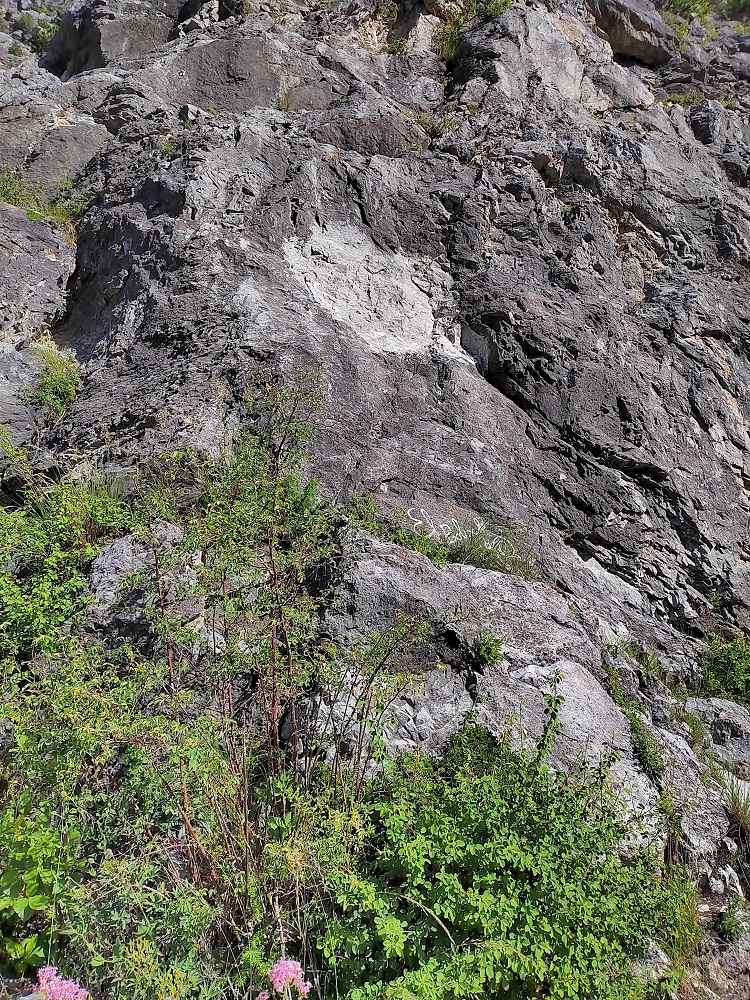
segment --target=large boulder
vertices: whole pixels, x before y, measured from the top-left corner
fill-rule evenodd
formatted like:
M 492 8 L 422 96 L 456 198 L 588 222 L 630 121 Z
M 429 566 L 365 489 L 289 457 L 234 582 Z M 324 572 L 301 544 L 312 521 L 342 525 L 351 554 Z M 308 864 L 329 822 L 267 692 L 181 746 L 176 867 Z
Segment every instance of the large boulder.
M 598 26 L 605 33 L 614 54 L 632 58 L 648 65 L 658 66 L 667 62 L 678 53 L 678 40 L 674 30 L 663 21 L 653 4 L 646 0 L 589 0 L 589 6 Z

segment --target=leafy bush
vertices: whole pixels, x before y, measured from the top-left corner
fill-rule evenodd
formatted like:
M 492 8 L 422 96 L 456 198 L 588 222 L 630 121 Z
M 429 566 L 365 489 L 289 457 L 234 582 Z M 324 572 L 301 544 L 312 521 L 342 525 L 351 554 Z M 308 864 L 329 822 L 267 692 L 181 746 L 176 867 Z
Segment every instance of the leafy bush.
M 434 1000 L 485 995 L 624 998 L 634 996 L 630 965 L 652 935 L 672 954 L 688 939 L 690 893 L 681 875 L 644 849 L 618 850 L 631 829 L 608 790 L 605 771 L 554 772 L 545 765 L 561 699 L 549 694 L 547 725 L 535 752 L 520 752 L 475 726 L 458 735 L 440 760 L 415 755 L 388 764 L 383 735 L 390 704 L 403 683 L 399 657 L 428 636 L 425 624 L 404 615 L 346 649 L 335 649 L 321 624 L 338 576 L 341 517 L 301 475 L 308 394 L 269 386 L 252 431 L 228 454 L 204 462 L 189 454 L 165 456 L 158 475 L 135 482 L 127 499 L 102 480 L 46 482 L 11 454 L 27 483 L 15 509 L 0 510 L 0 875 L 0 965 L 19 973 L 54 958 L 63 971 L 108 1000 L 203 1000 L 254 995 L 268 985 L 269 966 L 303 969 L 321 1000 L 389 996 Z M 108 539 L 126 533 L 143 554 L 144 567 L 126 586 L 121 600 L 135 599 L 125 626 L 108 619 L 105 645 L 89 610 L 86 569 Z M 481 635 L 471 651 L 479 663 L 502 656 L 499 639 Z M 176 529 L 164 543 L 165 521 Z
M 58 25 L 45 19 L 40 19 L 37 23 L 32 33 L 31 40 L 31 46 L 33 51 L 41 56 L 46 53 L 52 39 L 56 33 Z
M 472 644 L 469 651 L 471 664 L 478 669 L 493 666 L 507 658 L 502 650 L 503 640 L 486 631 L 476 638 Z
M 46 808 L 34 809 L 32 797 L 26 794 L 0 812 L 0 963 L 15 971 L 24 971 L 30 967 L 40 967 L 46 962 L 49 946 L 49 915 L 70 897 L 73 884 L 85 868 L 85 862 L 75 857 L 75 840 L 65 836 L 65 830 L 54 824 L 54 818 Z
M 13 40 L 10 45 L 8 51 L 10 55 L 18 57 L 22 56 L 24 52 L 23 46 L 16 40 Z
M 373 790 L 370 805 L 372 824 L 360 870 L 341 882 L 335 915 L 319 928 L 319 947 L 331 970 L 324 980 L 324 996 L 334 986 L 353 999 L 410 997 L 437 999 L 483 996 L 613 999 L 635 996 L 636 985 L 629 966 L 654 938 L 672 953 L 680 938 L 682 914 L 693 894 L 679 873 L 666 874 L 656 854 L 640 848 L 625 862 L 617 850 L 629 827 L 607 789 L 603 774 L 582 770 L 567 776 L 547 768 L 539 753 L 513 751 L 507 738 L 497 740 L 481 727 L 470 727 L 455 736 L 440 760 L 412 754 L 391 765 Z

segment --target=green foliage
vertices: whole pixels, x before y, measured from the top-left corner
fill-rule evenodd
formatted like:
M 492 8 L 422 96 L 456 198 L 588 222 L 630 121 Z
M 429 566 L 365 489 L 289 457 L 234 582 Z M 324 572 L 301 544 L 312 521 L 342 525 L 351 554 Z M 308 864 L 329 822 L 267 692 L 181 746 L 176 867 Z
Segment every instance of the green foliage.
M 188 453 L 164 455 L 160 469 L 134 483 L 127 499 L 98 478 L 51 483 L 33 475 L 21 452 L 4 447 L 18 478 L 27 481 L 14 509 L 0 510 L 0 657 L 0 965 L 19 973 L 49 960 L 107 1000 L 202 1000 L 255 995 L 268 984 L 267 968 L 283 951 L 302 960 L 321 1000 L 337 998 L 570 997 L 633 1000 L 639 995 L 629 967 L 653 936 L 673 955 L 688 942 L 690 893 L 681 875 L 644 849 L 619 850 L 636 820 L 625 821 L 602 770 L 553 771 L 546 765 L 561 702 L 555 685 L 546 699 L 547 722 L 536 750 L 523 751 L 475 726 L 458 734 L 440 759 L 413 755 L 389 763 L 383 734 L 393 699 L 413 677 L 400 665 L 405 650 L 428 639 L 426 624 L 399 612 L 390 626 L 337 650 L 322 626 L 339 576 L 341 517 L 301 475 L 310 414 L 316 408 L 314 384 L 287 390 L 265 385 L 254 407 L 252 433 L 239 438 L 232 453 L 203 461 Z M 107 540 L 129 532 L 143 568 L 126 583 L 103 645 L 89 611 L 86 571 Z M 502 658 L 501 641 L 486 632 L 471 646 L 478 667 Z M 377 525 L 377 513 L 368 497 L 354 500 L 351 520 Z
M 411 50 L 412 44 L 407 37 L 393 39 L 384 45 L 383 52 L 387 54 L 402 56 L 407 54 Z
M 462 30 L 465 22 L 464 18 L 454 18 L 440 23 L 436 28 L 432 37 L 432 48 L 438 56 L 446 61 L 454 59 L 458 51 Z
M 33 31 L 31 37 L 31 45 L 33 52 L 43 56 L 46 52 L 52 39 L 56 33 L 58 25 L 46 19 L 40 18 Z
M 439 57 L 448 61 L 452 60 L 457 54 L 462 30 L 469 21 L 476 16 L 491 18 L 499 17 L 513 7 L 513 0 L 464 0 L 460 13 L 438 25 L 433 34 L 432 45 L 434 50 Z
M 696 91 L 689 91 L 685 92 L 670 92 L 667 96 L 667 100 L 682 107 L 691 107 L 702 103 L 705 99 L 703 95 Z
M 693 17 L 698 17 L 704 25 L 708 23 L 710 15 L 714 12 L 714 7 L 711 0 L 662 0 L 659 6 L 661 10 L 678 17 L 689 23 Z
M 13 40 L 10 45 L 8 51 L 10 55 L 18 57 L 22 56 L 24 53 L 24 48 L 17 40 Z
M 29 36 L 34 29 L 36 23 L 33 16 L 29 12 L 23 13 L 14 18 L 12 24 L 12 30 L 21 32 Z
M 74 357 L 66 352 L 60 352 L 54 346 L 38 345 L 33 348 L 33 353 L 41 363 L 41 371 L 37 386 L 26 394 L 27 401 L 43 408 L 50 420 L 59 419 L 74 400 L 81 381 L 79 367 Z
M 494 666 L 506 658 L 502 650 L 503 640 L 486 631 L 474 640 L 470 648 L 470 662 L 477 669 Z
M 463 528 L 459 536 L 448 544 L 447 561 L 513 574 L 528 580 L 538 579 L 540 569 L 538 557 L 528 532 L 509 526 L 500 527 L 492 531 L 472 525 Z
M 85 863 L 75 858 L 75 831 L 70 832 L 61 824 L 53 824 L 54 818 L 46 808 L 34 809 L 31 794 L 26 794 L 0 812 L 0 963 L 14 971 L 22 971 L 45 964 L 48 952 L 50 920 L 54 910 L 69 898 L 73 886 L 85 868 Z
M 722 780 L 726 808 L 735 825 L 738 833 L 746 844 L 750 835 L 750 787 L 732 774 L 726 774 Z
M 748 910 L 747 903 L 739 897 L 734 897 L 718 921 L 716 928 L 717 933 L 721 940 L 727 943 L 737 942 L 747 926 L 748 918 Z
M 456 524 L 453 536 L 443 540 L 436 538 L 420 522 L 409 526 L 406 521 L 407 513 L 401 506 L 393 509 L 390 521 L 382 519 L 374 496 L 354 493 L 349 510 L 349 521 L 372 533 L 427 556 L 439 567 L 449 563 L 459 563 L 509 573 L 531 581 L 539 577 L 540 567 L 537 553 L 528 533 L 508 525 L 491 531 L 475 524 L 461 526 Z
M 508 738 L 497 740 L 481 727 L 470 727 L 455 736 L 440 760 L 412 754 L 391 765 L 373 789 L 369 805 L 372 825 L 359 871 L 340 885 L 336 913 L 320 928 L 319 947 L 331 970 L 322 990 L 327 996 L 329 981 L 353 999 L 412 997 L 439 1000 L 461 997 L 590 997 L 599 1000 L 633 997 L 637 988 L 628 966 L 653 937 L 671 952 L 680 933 L 680 912 L 691 892 L 678 872 L 666 875 L 656 854 L 642 848 L 625 862 L 616 849 L 628 831 L 601 773 L 582 770 L 567 776 L 547 768 L 540 754 L 512 750 Z
M 605 660 L 602 665 L 607 677 L 608 690 L 614 702 L 620 707 L 630 723 L 634 756 L 646 775 L 654 779 L 659 778 L 664 774 L 665 766 L 662 754 L 655 736 L 647 725 L 642 708 L 637 702 L 627 698 L 623 691 L 620 677 L 615 666 Z
M 42 187 L 18 176 L 10 165 L 0 168 L 0 200 L 23 209 L 32 221 L 48 221 L 62 231 L 70 242 L 74 242 L 75 238 L 74 222 L 81 215 L 85 208 L 85 202 L 71 194 L 70 186 L 61 186 L 53 202 L 48 199 Z
M 61 648 L 65 631 L 81 619 L 88 602 L 84 572 L 107 539 L 123 529 L 128 519 L 127 509 L 102 480 L 90 479 L 75 483 L 67 481 L 51 484 L 31 480 L 26 488 L 23 507 L 16 510 L 0 509 L 0 663 L 6 656 L 22 662 L 37 654 L 54 654 Z
M 701 749 L 707 735 L 707 727 L 703 719 L 686 709 L 684 704 L 678 704 L 675 708 L 672 714 L 673 721 L 677 723 L 682 723 L 688 727 L 689 733 L 689 741 L 692 748 L 697 751 Z
M 392 24 L 397 20 L 399 12 L 399 6 L 397 0 L 378 0 L 376 7 L 376 16 L 387 25 Z
M 433 139 L 440 138 L 450 132 L 455 125 L 455 117 L 446 114 L 418 113 L 413 117 L 417 124 Z
M 750 643 L 743 632 L 738 631 L 731 638 L 719 633 L 714 634 L 701 661 L 702 673 L 696 692 L 704 697 L 726 697 L 744 704 L 750 704 Z

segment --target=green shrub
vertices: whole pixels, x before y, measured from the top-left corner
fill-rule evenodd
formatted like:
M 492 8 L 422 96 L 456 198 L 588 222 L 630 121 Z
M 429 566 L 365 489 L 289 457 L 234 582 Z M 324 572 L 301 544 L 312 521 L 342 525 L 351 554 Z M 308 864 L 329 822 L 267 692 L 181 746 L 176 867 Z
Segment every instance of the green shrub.
M 407 37 L 394 39 L 385 44 L 383 51 L 386 54 L 402 56 L 406 55 L 411 50 L 412 44 Z
M 432 47 L 436 54 L 442 59 L 449 61 L 457 55 L 462 30 L 465 22 L 460 18 L 454 18 L 439 24 L 432 35 Z
M 34 30 L 36 22 L 30 13 L 24 13 L 14 18 L 12 25 L 12 30 L 21 32 L 28 35 Z
M 34 52 L 40 55 L 44 55 L 49 47 L 50 42 L 56 33 L 58 25 L 45 19 L 40 19 L 37 23 L 31 35 L 31 47 Z
M 681 18 L 688 23 L 697 16 L 705 26 L 709 23 L 710 15 L 715 11 L 711 0 L 663 0 L 659 5 L 661 11 Z
M 83 617 L 88 600 L 85 571 L 106 540 L 124 529 L 130 516 L 125 506 L 103 481 L 92 479 L 74 483 L 68 481 L 42 486 L 32 482 L 26 491 L 24 507 L 14 510 L 0 507 L 0 658 L 9 657 L 24 662 L 36 654 L 54 655 L 60 650 L 66 630 Z
M 694 895 L 680 873 L 666 873 L 656 852 L 638 848 L 626 862 L 617 851 L 629 828 L 598 773 L 581 770 L 569 776 L 548 769 L 538 754 L 513 751 L 506 737 L 498 741 L 482 728 L 469 726 L 450 742 L 442 759 L 410 754 L 389 767 L 369 799 L 372 824 L 359 870 L 341 881 L 336 912 L 319 929 L 319 949 L 330 970 L 324 979 L 323 996 L 336 989 L 353 999 L 408 997 L 439 999 L 483 996 L 609 999 L 633 997 L 637 985 L 628 968 L 655 939 L 673 955 L 682 942 L 682 922 Z
M 577 769 L 566 775 L 546 767 L 561 700 L 555 689 L 546 697 L 547 721 L 536 751 L 519 751 L 480 728 L 467 727 L 436 760 L 415 754 L 389 764 L 383 735 L 391 702 L 403 684 L 402 654 L 428 637 L 425 624 L 399 613 L 390 627 L 337 650 L 321 624 L 338 577 L 341 517 L 301 475 L 308 403 L 306 391 L 269 388 L 250 435 L 239 438 L 233 453 L 202 461 L 187 453 L 164 456 L 159 470 L 135 482 L 127 499 L 102 480 L 49 482 L 34 474 L 17 451 L 8 454 L 28 484 L 15 509 L 0 510 L 0 965 L 17 973 L 49 960 L 107 1000 L 210 1000 L 255 995 L 268 985 L 267 968 L 282 952 L 297 956 L 313 974 L 319 1000 L 411 997 L 426 1000 L 484 996 L 633 998 L 631 964 L 653 936 L 673 956 L 688 946 L 692 896 L 680 873 L 643 848 L 619 849 L 637 820 L 626 820 L 602 770 Z M 137 602 L 106 623 L 106 645 L 89 608 L 86 571 L 107 540 L 131 532 L 147 559 L 130 584 Z M 484 633 L 470 653 L 485 664 L 502 656 L 499 639 Z M 180 529 L 164 544 L 164 521 Z M 372 517 L 369 501 L 362 502 L 360 517 Z
M 13 40 L 10 45 L 8 51 L 10 55 L 18 57 L 23 56 L 24 52 L 24 48 L 17 40 Z
M 742 935 L 747 925 L 748 919 L 748 909 L 746 901 L 736 896 L 721 916 L 716 926 L 717 934 L 722 941 L 729 943 L 736 942 Z
M 77 833 L 64 825 L 44 807 L 35 809 L 32 795 L 25 794 L 0 812 L 0 965 L 17 972 L 44 965 L 49 954 L 51 917 L 57 908 L 67 905 L 76 882 L 85 870 L 85 860 L 76 857 Z
M 731 638 L 719 633 L 714 634 L 710 641 L 708 648 L 701 658 L 701 677 L 696 689 L 698 694 L 707 697 L 726 697 L 744 704 L 750 703 L 750 643 L 743 632 L 737 632 Z
M 61 230 L 70 242 L 74 242 L 75 238 L 74 222 L 81 215 L 85 208 L 85 202 L 71 194 L 70 185 L 62 185 L 53 201 L 48 199 L 42 187 L 18 176 L 11 167 L 7 165 L 0 169 L 0 200 L 23 209 L 32 221 L 48 221 Z
M 690 91 L 686 92 L 671 92 L 667 94 L 667 100 L 682 107 L 691 107 L 702 103 L 705 99 L 703 95 L 696 91 Z
M 42 408 L 50 420 L 59 419 L 74 400 L 81 381 L 79 367 L 74 357 L 66 352 L 60 352 L 54 346 L 37 345 L 32 351 L 42 365 L 38 385 L 26 394 L 26 400 Z
M 484 632 L 475 639 L 471 645 L 469 652 L 469 658 L 472 665 L 478 669 L 494 666 L 506 658 L 502 650 L 503 646 L 503 640 L 488 632 Z

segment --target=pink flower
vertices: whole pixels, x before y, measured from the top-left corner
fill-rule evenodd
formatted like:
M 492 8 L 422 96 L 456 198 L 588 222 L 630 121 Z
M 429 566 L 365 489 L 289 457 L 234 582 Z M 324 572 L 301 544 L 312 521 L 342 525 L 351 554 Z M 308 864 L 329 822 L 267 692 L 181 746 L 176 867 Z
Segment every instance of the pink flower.
M 312 983 L 304 981 L 304 973 L 299 962 L 289 959 L 279 959 L 269 971 L 268 975 L 274 989 L 278 993 L 283 993 L 286 987 L 294 987 L 301 997 L 306 997 L 312 987 Z
M 56 967 L 44 967 L 38 971 L 38 993 L 47 1000 L 88 1000 L 90 993 L 72 980 L 68 980 L 58 976 Z
M 257 995 L 256 1000 L 270 1000 L 270 994 L 268 990 L 264 990 Z

